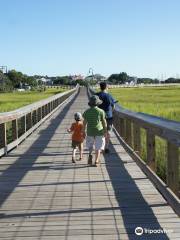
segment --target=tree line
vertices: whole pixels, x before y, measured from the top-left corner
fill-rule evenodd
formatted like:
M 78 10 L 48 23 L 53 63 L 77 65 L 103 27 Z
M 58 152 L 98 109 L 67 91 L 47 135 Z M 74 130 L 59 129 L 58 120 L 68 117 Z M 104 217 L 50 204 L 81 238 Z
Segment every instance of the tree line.
M 47 75 L 45 76 L 39 75 L 29 76 L 18 71 L 14 70 L 11 70 L 6 73 L 2 73 L 4 72 L 0 71 L 0 92 L 5 92 L 12 91 L 15 89 L 21 88 L 25 88 L 26 86 L 30 86 L 31 90 L 32 89 L 42 88 L 45 84 L 46 85 L 42 80 L 44 77 L 44 79 L 48 79 L 51 83 L 51 84 L 58 85 L 71 85 L 75 84 L 79 82 L 80 84 L 80 81 L 74 82 L 71 77 L 67 76 L 48 77 Z
M 109 83 L 116 84 L 125 84 L 127 83 L 134 82 L 138 84 L 142 84 L 141 83 L 145 84 L 149 84 L 166 83 L 180 83 L 180 79 L 174 78 L 170 77 L 172 78 L 167 78 L 167 79 L 163 81 L 159 81 L 158 79 L 146 78 L 137 78 L 139 77 L 135 78 L 130 76 L 125 72 L 122 72 L 118 74 L 111 74 L 107 80 Z
M 61 76 L 51 77 L 39 75 L 29 76 L 18 71 L 14 70 L 11 70 L 4 74 L 1 70 L 0 73 L 0 92 L 12 91 L 13 90 L 18 88 L 22 88 L 26 86 L 30 86 L 32 90 L 33 89 L 36 89 L 41 87 L 44 86 L 44 81 L 43 83 L 42 78 L 48 79 L 51 81 L 51 85 L 76 85 L 77 83 L 81 85 L 86 85 L 88 84 L 93 85 L 100 81 L 93 76 L 92 78 L 86 80 L 79 79 L 73 80 L 71 76 Z M 132 82 L 134 82 L 138 84 L 145 83 L 143 84 L 159 83 L 159 79 L 143 78 L 135 78 L 130 76 L 125 72 L 121 72 L 118 74 L 112 74 L 108 77 L 107 82 L 111 84 L 124 84 Z M 169 78 L 164 81 L 161 81 L 161 83 L 180 83 L 180 79 L 174 78 Z

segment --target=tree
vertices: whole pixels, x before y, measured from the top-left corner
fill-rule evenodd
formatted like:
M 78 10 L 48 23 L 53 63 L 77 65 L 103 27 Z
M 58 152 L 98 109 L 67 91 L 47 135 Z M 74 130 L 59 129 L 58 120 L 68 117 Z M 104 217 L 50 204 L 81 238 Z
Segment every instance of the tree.
M 12 84 L 8 77 L 4 74 L 2 73 L 4 72 L 0 71 L 0 92 L 11 91 L 13 88 Z
M 18 88 L 23 86 L 26 85 L 26 84 L 34 87 L 35 86 L 37 86 L 37 82 L 35 77 L 26 75 L 20 72 L 18 72 L 15 70 L 10 70 L 7 75 L 8 75 L 9 78 L 12 83 L 12 84 L 14 88 Z
M 166 79 L 165 82 L 166 83 L 180 83 L 180 79 L 174 78 L 171 77 L 171 78 Z
M 61 76 L 63 77 L 58 77 L 55 79 L 54 80 L 54 85 L 66 85 L 71 84 L 71 80 L 69 76 Z
M 119 83 L 122 84 L 126 84 L 124 83 L 128 81 L 128 76 L 126 72 L 121 72 L 119 75 Z
M 125 84 L 125 82 L 127 82 L 129 78 L 129 77 L 126 72 L 122 72 L 118 74 L 112 74 L 107 80 L 113 84 Z
M 13 87 L 16 88 L 20 87 L 20 86 L 23 81 L 23 74 L 20 72 L 15 71 L 17 70 L 10 70 L 7 75 L 8 75 L 9 78 L 12 83 Z
M 146 84 L 155 83 L 153 79 L 149 78 L 138 78 L 137 81 L 138 84 L 142 83 Z

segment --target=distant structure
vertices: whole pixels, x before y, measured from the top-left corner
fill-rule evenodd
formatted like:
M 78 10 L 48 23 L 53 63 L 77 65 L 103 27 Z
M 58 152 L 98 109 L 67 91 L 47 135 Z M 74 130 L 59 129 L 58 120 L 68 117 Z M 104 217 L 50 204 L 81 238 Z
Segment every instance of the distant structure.
M 0 70 L 4 73 L 7 73 L 8 72 L 7 67 L 8 66 L 0 66 Z
M 130 76 L 132 77 L 129 77 L 128 81 L 126 83 L 127 85 L 131 85 L 132 86 L 137 85 L 137 80 L 139 79 L 135 76 Z
M 42 82 L 42 84 L 47 85 L 52 85 L 52 80 L 49 78 L 41 77 L 43 78 L 39 78 L 35 80 L 38 82 Z
M 78 75 L 70 75 L 70 78 L 75 81 L 78 80 L 84 80 L 84 76 L 80 74 L 76 74 Z
M 100 74 L 94 74 L 93 69 L 91 68 L 89 68 L 89 70 L 88 74 L 85 79 L 87 81 L 93 81 L 93 80 L 98 82 L 105 81 L 108 79 Z

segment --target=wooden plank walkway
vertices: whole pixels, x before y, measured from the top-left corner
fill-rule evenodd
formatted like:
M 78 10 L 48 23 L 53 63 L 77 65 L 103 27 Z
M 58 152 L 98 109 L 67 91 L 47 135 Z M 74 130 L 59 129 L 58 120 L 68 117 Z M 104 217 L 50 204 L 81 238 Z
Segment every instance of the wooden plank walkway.
M 85 152 L 84 160 L 73 165 L 71 162 L 71 137 L 66 131 L 73 119 L 74 112 L 78 111 L 83 112 L 87 107 L 87 95 L 86 90 L 82 88 L 77 98 L 73 101 L 62 107 L 24 142 L 5 157 L 0 159 L 0 240 L 34 240 L 38 239 L 47 240 L 102 240 L 130 239 L 134 240 L 139 239 L 180 239 L 180 223 L 179 218 L 161 195 L 123 148 L 113 132 L 112 135 L 111 154 L 102 156 L 102 162 L 100 168 L 90 167 L 87 166 L 87 152 Z M 163 229 L 171 232 L 167 234 L 154 233 L 150 234 L 144 233 L 140 236 L 135 235 L 135 227 L 140 227 L 153 230 Z

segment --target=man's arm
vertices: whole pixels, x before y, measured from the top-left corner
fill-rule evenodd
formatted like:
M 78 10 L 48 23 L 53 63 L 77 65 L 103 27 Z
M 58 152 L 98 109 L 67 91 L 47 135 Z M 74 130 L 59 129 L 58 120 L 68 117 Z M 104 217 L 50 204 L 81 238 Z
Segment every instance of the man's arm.
M 103 118 L 102 122 L 104 131 L 107 132 L 107 122 L 105 118 Z
M 108 132 L 107 131 L 107 122 L 105 116 L 105 112 L 103 111 L 102 119 L 102 123 L 104 131 L 104 134 L 106 138 Z
M 85 119 L 84 118 L 82 131 L 85 136 L 86 134 L 86 129 L 87 123 Z
M 111 101 L 112 110 L 114 111 L 115 107 L 116 100 L 110 95 Z

